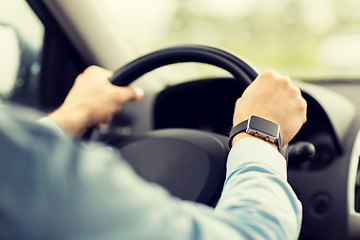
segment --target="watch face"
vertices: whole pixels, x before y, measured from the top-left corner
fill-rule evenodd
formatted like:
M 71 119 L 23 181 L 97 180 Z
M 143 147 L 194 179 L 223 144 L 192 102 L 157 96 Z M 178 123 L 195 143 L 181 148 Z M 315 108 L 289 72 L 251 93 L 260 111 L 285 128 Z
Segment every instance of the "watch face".
M 275 123 L 270 121 L 263 118 L 258 117 L 254 115 L 251 115 L 248 122 L 248 130 L 257 131 L 260 133 L 262 133 L 267 135 L 270 137 L 277 139 L 279 135 L 279 125 Z

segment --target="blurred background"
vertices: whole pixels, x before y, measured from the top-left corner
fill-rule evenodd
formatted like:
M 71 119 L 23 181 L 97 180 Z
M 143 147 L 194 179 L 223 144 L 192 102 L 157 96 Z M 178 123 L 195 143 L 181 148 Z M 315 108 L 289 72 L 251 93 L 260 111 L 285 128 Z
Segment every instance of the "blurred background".
M 99 1 L 93 0 L 116 34 L 121 38 L 126 37 L 129 43 L 140 55 L 165 46 L 186 43 L 205 44 L 227 49 L 243 57 L 261 70 L 267 68 L 272 68 L 296 78 L 304 79 L 345 78 L 359 78 L 360 74 L 360 1 L 356 0 L 224 0 L 132 0 L 107 0 Z
M 299 80 L 360 80 L 360 0 L 221 0 L 101 0 L 87 0 L 85 4 L 93 4 L 124 48 L 135 54 L 125 57 L 123 64 L 139 56 L 164 47 L 180 44 L 204 44 L 228 50 L 245 59 L 259 70 L 270 68 Z M 43 25 L 24 0 L 0 0 L 0 78 L 0 96 L 11 96 L 15 99 L 19 99 L 24 103 L 30 103 L 24 96 L 31 94 L 33 99 L 37 97 L 34 85 L 38 84 L 41 56 L 41 50 L 43 46 L 44 29 Z M 157 80 L 165 84 L 171 84 L 201 77 L 223 75 L 224 72 L 198 64 L 165 68 L 157 72 Z
M 38 82 L 40 67 L 40 59 L 43 42 L 44 32 L 44 26 L 27 4 L 25 0 L 0 0 L 0 98 L 7 98 L 11 97 L 12 99 L 29 105 L 34 104 L 37 98 L 36 94 L 35 87 Z

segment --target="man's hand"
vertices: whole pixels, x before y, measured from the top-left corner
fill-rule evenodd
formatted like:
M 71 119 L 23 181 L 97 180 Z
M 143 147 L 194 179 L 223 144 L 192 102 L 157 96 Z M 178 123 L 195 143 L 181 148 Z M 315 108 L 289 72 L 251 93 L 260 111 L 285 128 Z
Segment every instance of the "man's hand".
M 299 88 L 293 85 L 288 77 L 280 75 L 270 70 L 267 70 L 258 76 L 254 81 L 244 92 L 241 98 L 237 99 L 233 121 L 233 126 L 247 119 L 252 114 L 269 120 L 275 122 L 280 125 L 280 133 L 282 146 L 286 145 L 296 134 L 306 121 L 307 102 L 302 97 Z M 240 139 L 250 135 L 243 133 L 236 135 L 233 141 L 233 144 Z
M 51 119 L 66 131 L 76 136 L 81 136 L 90 126 L 99 126 L 107 123 L 111 121 L 114 115 L 120 111 L 122 104 L 130 100 L 138 100 L 143 97 L 143 93 L 141 89 L 134 87 L 119 87 L 111 84 L 109 81 L 113 73 L 107 70 L 95 66 L 91 66 L 78 76 L 73 86 L 61 107 L 47 117 Z

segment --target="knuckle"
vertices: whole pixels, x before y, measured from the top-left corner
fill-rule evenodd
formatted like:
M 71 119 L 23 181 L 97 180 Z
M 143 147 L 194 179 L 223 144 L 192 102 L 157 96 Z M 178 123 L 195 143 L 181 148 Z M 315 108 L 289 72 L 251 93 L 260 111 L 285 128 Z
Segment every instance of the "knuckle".
M 265 78 L 274 78 L 276 75 L 274 71 L 270 69 L 268 69 L 262 72 L 264 73 L 260 74 Z
M 306 112 L 307 108 L 307 104 L 306 100 L 303 99 L 302 104 L 303 102 L 302 106 L 303 110 L 305 110 Z
M 96 71 L 100 68 L 94 65 L 92 65 L 88 67 L 84 70 L 84 73 L 91 73 Z
M 242 99 L 241 97 L 237 99 L 235 103 L 235 107 L 239 105 L 240 105 L 240 103 Z
M 301 92 L 299 88 L 293 85 L 292 85 L 290 89 L 290 93 L 295 96 L 301 96 Z
M 281 86 L 286 87 L 291 85 L 291 79 L 287 76 L 282 76 L 278 78 L 278 80 Z M 296 87 L 294 87 L 292 91 L 296 90 Z
M 301 97 L 301 99 L 299 101 L 298 107 L 299 111 L 304 112 L 306 116 L 307 108 L 307 104 L 306 100 Z
M 301 112 L 305 112 L 307 108 L 305 104 L 299 104 L 299 109 Z
M 84 79 L 85 72 L 84 72 L 80 74 L 79 74 L 75 80 L 75 83 L 80 82 L 78 81 L 82 81 L 82 79 Z

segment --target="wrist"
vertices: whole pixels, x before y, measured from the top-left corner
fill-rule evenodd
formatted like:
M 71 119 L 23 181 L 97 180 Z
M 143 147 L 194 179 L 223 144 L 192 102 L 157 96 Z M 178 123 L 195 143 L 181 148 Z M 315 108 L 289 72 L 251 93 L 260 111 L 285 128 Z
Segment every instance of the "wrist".
M 262 140 L 262 141 L 267 143 L 273 147 L 277 150 L 278 150 L 278 146 L 274 143 L 267 141 L 261 138 L 257 137 L 245 132 L 240 132 L 242 133 L 238 133 L 232 140 L 232 141 L 231 145 L 234 146 L 236 142 L 237 142 L 242 139 L 247 138 L 253 138 L 257 139 Z
M 71 109 L 63 108 L 65 107 L 60 107 L 60 108 L 56 110 L 52 113 L 48 115 L 48 119 L 49 118 L 53 121 L 63 130 L 75 136 L 81 136 L 84 132 L 86 129 L 86 122 L 88 118 L 88 114 L 87 112 L 83 110 L 78 110 L 80 109 L 72 111 Z

